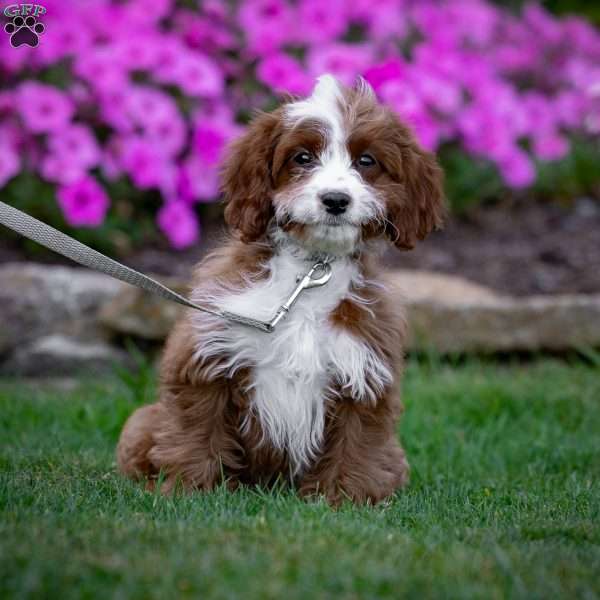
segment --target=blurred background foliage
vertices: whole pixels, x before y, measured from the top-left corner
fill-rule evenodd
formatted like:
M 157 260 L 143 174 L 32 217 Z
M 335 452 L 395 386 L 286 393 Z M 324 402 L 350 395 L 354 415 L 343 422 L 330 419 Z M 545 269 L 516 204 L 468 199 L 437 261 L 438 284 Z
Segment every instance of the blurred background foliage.
M 545 0 L 541 3 L 545 8 L 558 15 L 573 14 L 578 14 L 585 17 L 596 24 L 600 24 L 600 4 L 594 0 Z M 527 0 L 495 0 L 496 4 L 517 10 L 521 9 Z

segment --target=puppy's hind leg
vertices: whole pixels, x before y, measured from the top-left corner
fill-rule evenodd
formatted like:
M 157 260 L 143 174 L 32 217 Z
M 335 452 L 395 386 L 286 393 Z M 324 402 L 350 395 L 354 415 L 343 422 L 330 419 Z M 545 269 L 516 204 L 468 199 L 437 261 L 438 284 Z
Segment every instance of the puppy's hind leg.
M 155 443 L 154 436 L 154 431 L 161 419 L 163 408 L 159 402 L 144 406 L 135 411 L 126 422 L 123 428 L 116 451 L 118 468 L 123 474 L 134 479 L 156 476 L 157 472 L 148 455 Z

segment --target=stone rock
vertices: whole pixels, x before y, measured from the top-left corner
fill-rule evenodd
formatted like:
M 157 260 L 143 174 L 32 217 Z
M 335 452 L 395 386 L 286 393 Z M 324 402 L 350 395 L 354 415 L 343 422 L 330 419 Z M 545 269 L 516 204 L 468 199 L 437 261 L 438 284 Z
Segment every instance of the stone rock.
M 115 297 L 126 285 L 107 276 L 82 269 L 49 266 L 25 263 L 15 263 L 0 266 L 0 356 L 4 356 L 38 338 L 54 334 L 59 334 L 82 340 L 96 340 L 106 338 L 106 333 L 99 325 L 97 316 L 101 306 Z
M 159 343 L 166 337 L 183 307 L 100 274 L 81 269 L 25 264 L 0 266 L 0 371 L 6 374 L 63 375 L 79 370 L 103 370 L 126 360 L 126 356 L 114 343 L 116 336 L 127 336 Z M 585 347 L 600 347 L 600 295 L 573 295 L 518 298 L 503 295 L 459 277 L 427 272 L 396 270 L 389 273 L 387 282 L 407 310 L 410 332 L 408 350 L 458 352 L 561 351 Z M 183 294 L 187 295 L 187 283 L 165 279 L 164 283 Z
M 99 321 L 106 328 L 120 335 L 137 337 L 149 341 L 160 341 L 164 340 L 172 328 L 178 316 L 185 307 L 163 299 L 158 296 L 132 286 L 126 286 L 112 299 L 104 305 L 99 314 Z M 185 296 L 189 293 L 187 285 L 179 281 L 162 278 L 155 278 L 166 286 Z
M 589 346 L 600 347 L 600 295 L 544 296 L 517 298 L 501 295 L 490 289 L 459 277 L 423 271 L 395 270 L 388 273 L 387 282 L 397 294 L 399 303 L 406 305 L 409 322 L 409 350 L 448 352 L 489 352 L 549 350 L 560 351 Z M 181 307 L 134 288 L 129 287 L 122 290 L 101 312 L 101 320 L 104 325 L 117 333 L 137 336 L 146 340 L 161 341 L 171 329 Z M 164 281 L 185 295 L 187 287 L 183 282 Z
M 422 272 L 396 271 L 390 274 L 389 282 L 395 288 L 407 307 L 410 333 L 409 348 L 419 350 L 432 350 L 444 353 L 495 352 L 522 351 L 534 352 L 543 350 L 560 351 L 589 347 L 600 347 L 600 295 L 565 295 L 516 298 L 497 294 L 493 291 L 460 278 Z
M 125 353 L 106 343 L 100 342 L 86 342 L 56 334 L 40 338 L 30 343 L 20 345 L 18 349 L 0 366 L 0 374 L 12 376 L 63 376 L 81 372 L 96 374 L 112 370 L 117 366 L 130 366 L 129 358 Z

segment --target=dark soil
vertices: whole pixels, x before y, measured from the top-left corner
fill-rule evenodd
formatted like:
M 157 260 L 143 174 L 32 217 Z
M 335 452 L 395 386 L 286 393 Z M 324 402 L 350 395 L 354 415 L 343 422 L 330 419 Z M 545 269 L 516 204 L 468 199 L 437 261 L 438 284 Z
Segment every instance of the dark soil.
M 600 201 L 584 198 L 567 207 L 554 202 L 515 202 L 481 208 L 460 219 L 451 219 L 443 230 L 433 234 L 412 251 L 388 257 L 390 263 L 403 268 L 431 270 L 460 275 L 504 293 L 519 296 L 537 294 L 600 293 Z
M 520 201 L 481 207 L 460 218 L 451 218 L 443 231 L 434 233 L 411 252 L 390 251 L 386 256 L 386 262 L 391 266 L 409 269 L 424 269 L 459 275 L 507 294 L 517 295 L 579 293 L 600 293 L 600 202 L 583 198 L 568 206 L 548 202 Z M 138 269 L 150 273 L 188 277 L 192 265 L 200 259 L 207 250 L 217 244 L 222 234 L 223 225 L 204 223 L 204 241 L 199 247 L 183 252 L 172 251 L 165 245 L 143 248 L 128 256 L 117 258 Z M 21 261 L 28 258 L 20 248 L 9 242 L 0 234 L 0 262 Z M 36 261 L 69 264 L 56 255 L 36 256 Z

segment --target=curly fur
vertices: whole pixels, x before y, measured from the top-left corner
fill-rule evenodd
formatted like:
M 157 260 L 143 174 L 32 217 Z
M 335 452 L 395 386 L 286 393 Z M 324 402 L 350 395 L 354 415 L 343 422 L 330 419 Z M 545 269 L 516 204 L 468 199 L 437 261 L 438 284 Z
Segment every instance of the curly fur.
M 273 334 L 266 334 L 195 311 L 187 311 L 169 337 L 162 360 L 160 398 L 155 404 L 138 409 L 125 424 L 116 454 L 120 470 L 133 478 L 146 478 L 151 486 L 162 471 L 163 491 L 172 491 L 179 483 L 186 489 L 210 490 L 224 478 L 231 487 L 242 484 L 267 484 L 283 479 L 292 483 L 303 496 L 322 494 L 334 506 L 347 498 L 356 502 L 379 502 L 408 482 L 408 464 L 397 437 L 396 424 L 401 411 L 398 388 L 405 328 L 403 315 L 386 286 L 377 258 L 381 245 L 387 238 L 400 248 L 410 248 L 441 223 L 444 211 L 440 170 L 433 156 L 419 147 L 409 130 L 387 109 L 379 105 L 369 87 L 363 82 L 353 89 L 342 88 L 332 77 L 324 76 L 308 99 L 286 103 L 271 114 L 259 114 L 244 135 L 232 145 L 222 173 L 226 221 L 234 236 L 197 267 L 192 284 L 193 300 L 263 320 L 271 317 L 295 285 L 296 276 L 306 272 L 315 253 L 327 253 L 332 259 L 332 280 L 322 288 L 307 291 Z M 343 190 L 352 201 L 343 215 L 333 217 L 322 208 L 321 196 L 330 190 Z M 300 150 L 315 158 L 308 168 L 293 159 Z M 357 158 L 366 152 L 375 157 L 375 165 L 361 166 Z

